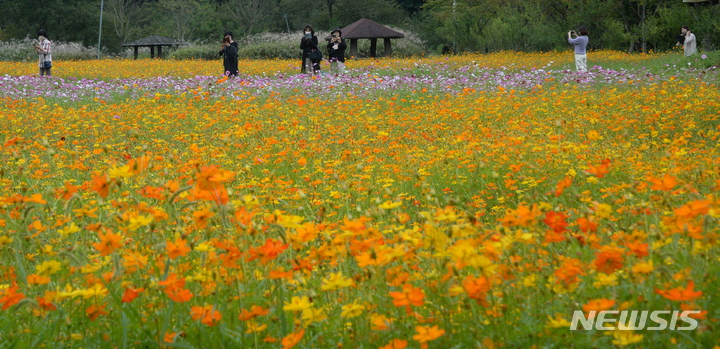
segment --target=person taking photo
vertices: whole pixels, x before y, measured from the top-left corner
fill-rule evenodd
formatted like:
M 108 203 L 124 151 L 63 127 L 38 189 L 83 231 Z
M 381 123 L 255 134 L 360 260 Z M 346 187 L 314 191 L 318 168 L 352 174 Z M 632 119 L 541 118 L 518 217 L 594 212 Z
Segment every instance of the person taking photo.
M 577 31 L 577 33 L 574 31 L 569 31 L 567 35 L 567 42 L 574 46 L 576 69 L 579 72 L 587 72 L 587 59 L 586 48 L 588 44 L 589 40 L 588 36 L 589 32 L 585 26 L 580 26 Z
M 690 32 L 689 26 L 683 26 L 681 29 L 681 35 L 684 39 L 682 44 L 684 51 L 684 55 L 687 57 L 691 56 L 697 52 L 696 45 L 696 39 L 694 34 Z M 678 46 L 680 43 L 678 40 Z
M 342 31 L 337 28 L 332 31 L 330 40 L 327 45 L 328 53 L 328 58 L 331 63 L 331 71 L 336 74 L 340 75 L 344 74 L 345 64 L 345 51 L 347 47 L 345 40 L 342 37 Z
M 239 75 L 238 66 L 238 44 L 233 40 L 233 36 L 231 31 L 225 32 L 219 55 L 223 56 L 224 75 L 235 77 Z

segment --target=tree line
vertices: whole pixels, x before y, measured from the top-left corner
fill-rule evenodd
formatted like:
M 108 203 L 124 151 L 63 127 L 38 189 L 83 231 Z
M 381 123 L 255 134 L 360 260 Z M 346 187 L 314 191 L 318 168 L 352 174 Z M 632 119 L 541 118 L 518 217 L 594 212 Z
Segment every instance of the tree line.
M 665 51 L 673 48 L 682 25 L 688 25 L 696 35 L 701 49 L 714 50 L 720 39 L 720 6 L 713 0 L 702 6 L 690 6 L 678 0 L 358 0 L 104 0 L 102 45 L 115 52 L 121 50 L 124 43 L 150 35 L 162 35 L 185 41 L 206 41 L 219 40 L 227 29 L 239 36 L 249 36 L 265 32 L 293 32 L 301 29 L 308 23 L 319 29 L 327 30 L 347 25 L 361 18 L 367 18 L 383 24 L 397 26 L 417 33 L 426 43 L 429 50 L 440 53 L 487 52 L 502 50 L 531 51 L 545 51 L 567 48 L 564 37 L 568 30 L 584 25 L 590 29 L 590 49 L 612 49 L 632 52 Z M 0 41 L 33 37 L 41 27 L 49 31 L 51 40 L 80 42 L 86 45 L 97 45 L 101 0 L 0 0 Z

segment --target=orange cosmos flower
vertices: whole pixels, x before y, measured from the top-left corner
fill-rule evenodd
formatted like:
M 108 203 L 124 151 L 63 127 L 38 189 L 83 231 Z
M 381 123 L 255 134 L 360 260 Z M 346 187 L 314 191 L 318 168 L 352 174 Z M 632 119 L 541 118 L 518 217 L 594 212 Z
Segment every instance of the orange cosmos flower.
M 248 321 L 256 318 L 262 316 L 269 314 L 269 309 L 264 309 L 260 306 L 253 305 L 252 307 L 251 305 L 250 311 L 243 309 L 240 315 L 239 314 L 239 319 L 244 321 Z
M 423 349 L 427 348 L 427 342 L 434 340 L 440 337 L 445 333 L 445 329 L 439 329 L 438 326 L 428 327 L 430 326 L 417 326 L 416 328 L 417 334 L 412 338 L 421 343 L 421 348 Z
M 286 336 L 281 340 L 281 344 L 283 345 L 282 349 L 289 349 L 295 347 L 300 341 L 303 337 L 306 329 L 302 329 L 296 333 L 295 332 L 291 333 Z
M 2 296 L 0 299 L 0 303 L 3 303 L 1 310 L 6 310 L 13 305 L 17 304 L 20 301 L 25 298 L 25 294 L 17 292 L 19 288 L 14 280 L 12 286 L 6 289 L 4 292 L 0 293 Z
M 482 277 L 477 278 L 471 275 L 469 275 L 463 280 L 462 284 L 465 291 L 469 297 L 476 300 L 480 304 L 484 306 L 488 306 L 486 299 L 487 292 L 489 292 L 491 288 L 490 282 L 485 275 L 480 276 Z
M 99 251 L 102 256 L 108 255 L 121 246 L 121 236 L 113 233 L 107 229 L 105 233 L 100 232 L 98 234 L 101 240 L 100 242 L 93 245 L 95 249 Z
M 193 296 L 192 292 L 186 289 L 182 288 L 178 289 L 174 289 L 170 291 L 167 291 L 166 293 L 170 299 L 174 301 L 179 303 L 183 303 L 189 301 Z
M 568 188 L 572 183 L 572 177 L 568 176 L 564 176 L 566 177 L 562 180 L 558 182 L 554 195 L 558 197 L 563 193 L 564 189 Z
M 192 319 L 196 321 L 199 320 L 204 324 L 208 326 L 213 326 L 222 319 L 222 316 L 218 310 L 214 309 L 214 305 L 208 305 L 204 306 L 195 306 L 191 308 Z
M 195 227 L 198 229 L 202 229 L 206 228 L 209 219 L 214 216 L 214 213 L 212 212 L 207 208 L 204 208 L 200 210 L 193 213 L 193 215 L 195 223 Z
M 617 270 L 623 268 L 623 249 L 618 247 L 608 246 L 602 246 L 600 250 L 596 255 L 596 259 L 594 262 L 597 271 L 607 274 L 611 274 Z
M 394 339 L 390 342 L 390 343 L 384 346 L 380 347 L 380 349 L 402 349 L 406 348 L 408 343 L 406 340 Z
M 143 255 L 138 252 L 132 251 L 134 252 L 125 251 L 123 257 L 123 265 L 128 272 L 133 272 L 139 269 L 144 269 L 147 265 L 148 257 Z
M 590 232 L 596 232 L 598 227 L 598 224 L 594 221 L 584 217 L 583 217 L 576 219 L 576 222 L 581 231 L 585 233 Z
M 35 274 L 32 274 L 27 276 L 27 283 L 30 284 L 36 284 L 41 285 L 49 283 L 51 280 L 49 277 Z
M 700 308 L 693 302 L 692 302 L 688 304 L 682 303 L 680 307 L 682 311 L 687 311 L 700 310 Z M 700 320 L 701 319 L 706 319 L 707 311 L 708 310 L 703 310 L 699 313 L 693 314 L 688 314 L 688 317 Z
M 554 275 L 557 279 L 557 283 L 562 283 L 566 287 L 570 286 L 578 281 L 578 276 L 584 274 L 582 268 L 582 264 L 579 259 L 568 258 L 560 255 L 560 259 L 564 262 L 559 268 L 554 271 Z
M 645 257 L 649 255 L 649 251 L 648 250 L 649 244 L 647 243 L 643 243 L 640 241 L 636 241 L 632 242 L 627 242 L 625 246 L 630 250 L 627 254 L 634 254 L 636 257 L 641 258 Z
M 189 251 L 190 251 L 190 247 L 186 246 L 187 240 L 181 239 L 183 238 L 178 238 L 174 243 L 170 241 L 166 241 L 166 246 L 168 254 L 170 259 L 175 259 L 180 256 L 186 256 Z
M 598 178 L 602 178 L 607 174 L 609 173 L 610 160 L 605 158 L 599 166 L 589 165 L 589 167 L 586 171 L 587 173 L 595 175 Z
M 545 218 L 543 221 L 556 233 L 561 233 L 565 232 L 568 225 L 566 221 L 567 216 L 561 212 L 549 211 L 545 213 Z
M 68 181 L 64 181 L 64 188 L 57 189 L 55 192 L 65 200 L 69 200 L 73 195 L 75 193 L 78 191 L 79 187 L 74 185 Z
M 257 251 L 261 258 L 262 262 L 267 262 L 274 259 L 288 248 L 290 244 L 282 244 L 281 240 L 271 239 L 266 239 L 266 243 L 264 245 L 257 248 Z
M 126 288 L 123 295 L 122 300 L 123 303 L 128 303 L 138 297 L 139 293 L 142 293 L 144 290 L 144 288 L 140 288 L 136 289 L 129 287 L 127 288 Z
M 53 291 L 45 291 L 45 293 L 43 297 L 35 297 L 37 298 L 39 307 L 44 310 L 49 311 L 56 310 L 56 306 L 52 303 L 57 293 Z
M 411 305 L 418 307 L 424 304 L 423 300 L 425 295 L 422 289 L 414 287 L 412 284 L 404 283 L 402 292 L 390 292 L 390 295 L 393 299 L 393 303 L 396 307 L 400 307 L 405 306 L 407 315 L 411 313 Z
M 164 335 L 163 340 L 164 342 L 169 343 L 173 343 L 176 337 L 176 336 L 185 337 L 185 334 L 182 332 L 173 332 L 168 332 Z
M 175 289 L 179 289 L 184 287 L 186 282 L 185 278 L 180 277 L 179 279 L 177 273 L 170 273 L 167 278 L 163 281 L 158 282 L 158 285 L 163 286 L 165 286 L 165 291 L 167 292 Z
M 615 300 L 611 300 L 602 298 L 603 299 L 597 299 L 589 301 L 586 305 L 583 305 L 583 311 L 587 314 L 592 311 L 598 312 L 607 310 L 611 308 L 616 304 Z
M 675 301 L 692 301 L 697 299 L 702 296 L 703 292 L 701 291 L 694 291 L 694 281 L 690 280 L 686 288 L 678 287 L 673 289 L 667 290 L 661 290 L 656 288 L 655 292 L 667 299 Z
M 652 190 L 670 191 L 678 184 L 677 179 L 670 174 L 666 173 L 662 179 L 655 178 L 650 176 L 649 181 L 653 184 L 651 187 Z
M 91 189 L 99 194 L 103 198 L 107 198 L 109 191 L 109 184 L 105 175 L 101 174 L 102 175 L 94 175 L 92 178 L 93 183 Z
M 535 220 L 541 213 L 539 209 L 535 203 L 532 207 L 528 207 L 523 205 L 519 205 L 516 210 L 510 209 L 506 210 L 506 214 L 500 221 L 503 226 L 510 227 L 516 226 L 527 227 L 535 223 Z
M 106 305 L 92 305 L 86 309 L 86 313 L 89 318 L 93 321 L 97 319 L 97 317 L 101 316 L 102 315 L 107 315 L 108 313 L 104 311 Z

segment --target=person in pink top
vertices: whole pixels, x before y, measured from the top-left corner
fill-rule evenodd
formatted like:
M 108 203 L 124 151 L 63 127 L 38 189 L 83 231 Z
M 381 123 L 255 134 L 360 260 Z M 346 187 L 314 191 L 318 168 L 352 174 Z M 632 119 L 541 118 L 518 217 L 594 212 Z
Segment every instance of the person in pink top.
M 40 76 L 52 76 L 51 72 L 52 64 L 52 51 L 51 42 L 47 39 L 48 35 L 46 31 L 43 29 L 38 32 L 39 41 L 34 47 L 36 51 L 39 56 L 39 64 Z

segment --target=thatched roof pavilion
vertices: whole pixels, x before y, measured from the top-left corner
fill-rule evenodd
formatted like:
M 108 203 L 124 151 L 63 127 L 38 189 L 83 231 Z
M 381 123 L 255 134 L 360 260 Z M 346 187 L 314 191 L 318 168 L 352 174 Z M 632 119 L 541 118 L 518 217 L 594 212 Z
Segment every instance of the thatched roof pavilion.
M 392 56 L 391 39 L 404 38 L 404 34 L 401 33 L 379 24 L 368 19 L 363 18 L 341 29 L 342 33 L 342 37 L 351 41 L 349 55 L 352 57 L 357 57 L 357 40 L 362 39 L 370 39 L 371 43 L 370 52 L 371 57 L 376 57 L 377 43 L 377 39 L 381 38 L 384 39 L 385 57 Z M 330 40 L 330 35 L 324 39 Z
M 139 39 L 129 43 L 122 45 L 125 47 L 134 47 L 134 59 L 137 59 L 138 55 L 138 47 L 150 47 L 151 54 L 151 58 L 154 58 L 155 48 L 156 46 L 158 49 L 158 57 L 161 58 L 162 54 L 162 46 L 171 46 L 186 45 L 186 43 L 173 39 L 162 36 L 153 35 L 145 38 Z

